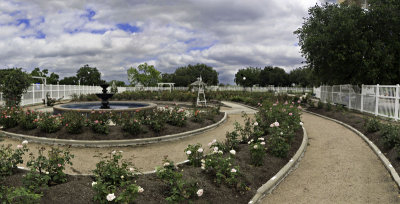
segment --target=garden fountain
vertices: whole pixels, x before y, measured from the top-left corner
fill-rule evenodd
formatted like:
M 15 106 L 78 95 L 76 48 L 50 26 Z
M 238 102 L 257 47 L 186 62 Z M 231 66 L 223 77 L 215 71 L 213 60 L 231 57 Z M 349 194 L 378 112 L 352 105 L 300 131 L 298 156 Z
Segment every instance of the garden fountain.
M 102 84 L 102 93 L 98 93 L 95 95 L 102 100 L 101 103 L 97 102 L 77 102 L 65 104 L 57 105 L 53 107 L 53 114 L 57 114 L 67 112 L 79 112 L 87 115 L 94 111 L 105 111 L 115 113 L 130 112 L 134 112 L 140 110 L 150 110 L 154 109 L 158 106 L 154 103 L 135 101 L 136 102 L 130 101 L 113 101 L 109 102 L 109 99 L 115 94 L 111 93 L 108 93 L 107 89 L 110 84 Z
M 110 109 L 109 101 L 108 100 L 115 94 L 111 93 L 107 93 L 108 90 L 107 89 L 109 86 L 109 84 L 104 84 L 100 85 L 102 88 L 102 93 L 99 93 L 95 95 L 100 98 L 101 99 L 102 99 L 101 105 L 100 109 Z

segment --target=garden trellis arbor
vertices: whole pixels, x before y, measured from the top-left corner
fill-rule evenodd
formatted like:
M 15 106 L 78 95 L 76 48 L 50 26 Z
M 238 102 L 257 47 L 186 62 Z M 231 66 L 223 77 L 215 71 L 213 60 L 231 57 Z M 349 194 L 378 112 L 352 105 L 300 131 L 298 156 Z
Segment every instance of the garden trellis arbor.
M 198 79 L 197 77 L 197 81 L 194 82 L 190 85 L 193 86 L 198 86 L 198 94 L 197 101 L 196 105 L 198 106 L 202 104 L 204 104 L 205 107 L 206 105 L 205 91 L 204 93 L 205 85 L 206 85 L 203 81 L 202 83 L 202 79 L 201 75 Z
M 159 92 L 164 85 L 169 85 L 169 89 L 171 93 L 174 87 L 174 84 L 176 83 L 157 83 Z
M 47 78 L 45 77 L 40 77 L 32 76 L 32 78 L 39 79 L 41 79 L 43 84 L 42 86 L 46 86 L 47 84 Z M 47 97 L 44 97 L 45 95 L 44 91 L 45 89 L 46 88 L 42 87 L 42 98 L 43 96 L 44 98 L 44 103 L 47 104 Z M 32 92 L 33 94 L 35 93 L 33 92 Z M 33 87 L 34 89 L 34 84 Z M 34 96 L 33 97 L 34 99 Z

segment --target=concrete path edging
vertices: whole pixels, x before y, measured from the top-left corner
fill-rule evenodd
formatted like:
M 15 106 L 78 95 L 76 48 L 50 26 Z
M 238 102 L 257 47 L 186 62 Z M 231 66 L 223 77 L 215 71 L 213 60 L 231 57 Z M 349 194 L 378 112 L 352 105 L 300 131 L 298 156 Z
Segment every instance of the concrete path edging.
M 349 129 L 355 133 L 363 139 L 369 146 L 378 157 L 384 165 L 385 167 L 389 172 L 393 179 L 396 183 L 398 188 L 400 189 L 400 178 L 398 173 L 394 168 L 390 162 L 386 157 L 375 144 L 371 141 L 362 133 L 353 127 L 347 124 L 332 118 L 315 113 L 309 111 L 303 110 L 305 112 L 325 119 L 330 120 L 339 124 Z
M 249 202 L 249 204 L 253 204 L 257 203 L 264 197 L 275 189 L 291 172 L 297 168 L 300 161 L 304 155 L 305 152 L 307 148 L 308 142 L 308 138 L 306 130 L 303 125 L 302 130 L 303 128 L 303 138 L 302 143 L 300 147 L 295 154 L 284 167 L 267 182 L 257 189 L 257 192 Z
M 4 134 L 6 136 L 10 138 L 21 140 L 27 140 L 30 142 L 46 144 L 55 145 L 63 145 L 77 147 L 83 146 L 84 147 L 114 147 L 129 146 L 142 145 L 169 141 L 176 140 L 192 136 L 208 131 L 217 127 L 224 123 L 227 119 L 227 113 L 225 112 L 223 118 L 218 122 L 202 128 L 181 133 L 174 134 L 172 135 L 168 135 L 157 137 L 138 139 L 116 140 L 71 140 L 63 139 L 45 138 L 39 137 L 20 134 L 12 133 L 6 131 L 0 130 L 0 134 Z

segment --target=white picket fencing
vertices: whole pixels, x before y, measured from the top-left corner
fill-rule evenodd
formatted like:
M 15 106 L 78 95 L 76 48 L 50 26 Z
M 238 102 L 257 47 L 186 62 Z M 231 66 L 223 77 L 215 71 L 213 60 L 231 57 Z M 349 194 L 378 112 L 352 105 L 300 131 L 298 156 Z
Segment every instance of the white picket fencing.
M 84 94 L 88 94 L 101 93 L 102 89 L 100 86 L 71 85 L 55 85 L 33 84 L 28 88 L 27 92 L 23 95 L 21 105 L 28 105 L 40 103 L 46 98 L 46 94 L 49 94 L 49 98 L 62 99 L 71 99 L 73 94 L 79 95 Z M 312 88 L 281 87 L 252 87 L 230 86 L 209 86 L 205 88 L 209 91 L 238 91 L 261 92 L 267 92 L 269 91 L 281 93 L 285 93 L 289 92 L 294 93 L 313 92 Z M 171 87 L 117 87 L 119 93 L 126 91 L 169 91 Z M 187 87 L 174 87 L 173 90 L 177 90 L 186 91 L 190 89 Z M 2 94 L 0 91 L 0 104 L 4 104 Z M 110 90 L 110 86 L 108 89 Z
M 399 113 L 400 85 L 377 85 L 362 85 L 361 87 L 353 85 L 342 85 L 326 86 L 322 86 L 318 88 L 314 88 L 314 92 L 317 98 L 320 98 L 322 102 L 327 102 L 345 105 L 347 108 L 352 109 L 373 114 L 377 116 L 381 116 L 391 118 L 398 120 L 400 115 Z

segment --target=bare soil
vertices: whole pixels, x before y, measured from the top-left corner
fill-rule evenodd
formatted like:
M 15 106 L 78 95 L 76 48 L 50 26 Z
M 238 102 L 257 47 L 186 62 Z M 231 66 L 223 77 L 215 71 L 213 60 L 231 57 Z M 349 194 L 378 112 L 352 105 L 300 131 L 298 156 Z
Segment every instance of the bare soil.
M 287 158 L 278 158 L 268 154 L 264 159 L 264 165 L 260 167 L 256 167 L 250 164 L 250 154 L 247 144 L 241 144 L 235 160 L 237 165 L 239 165 L 245 182 L 250 189 L 242 194 L 235 190 L 223 184 L 218 186 L 210 175 L 203 173 L 201 169 L 185 165 L 181 166 L 184 179 L 192 179 L 197 181 L 200 187 L 204 189 L 204 193 L 202 197 L 196 199 L 193 203 L 248 203 L 259 187 L 266 182 L 282 168 L 296 152 L 301 144 L 303 136 L 302 130 L 298 131 L 292 144 Z M 52 186 L 44 190 L 44 192 L 41 203 L 47 204 L 54 203 L 94 203 L 92 200 L 94 193 L 91 187 L 93 179 L 91 176 L 68 176 L 68 183 Z M 136 183 L 145 189 L 144 193 L 140 194 L 135 203 L 168 203 L 165 201 L 166 193 L 166 185 L 157 178 L 155 174 L 137 176 Z M 22 186 L 21 180 L 25 172 L 19 169 L 15 175 L 7 177 L 0 184 L 11 186 Z
M 131 135 L 130 133 L 123 131 L 120 126 L 110 126 L 109 134 L 99 134 L 92 131 L 90 127 L 84 127 L 82 133 L 78 134 L 72 134 L 67 132 L 65 127 L 63 127 L 58 131 L 54 133 L 46 133 L 41 131 L 37 128 L 32 130 L 24 130 L 18 126 L 13 128 L 8 129 L 5 131 L 21 134 L 34 136 L 41 137 L 62 139 L 83 140 L 114 140 L 133 139 L 146 138 L 157 137 L 167 135 L 175 134 L 192 130 L 198 129 L 215 123 L 223 118 L 224 114 L 222 113 L 216 116 L 213 120 L 206 120 L 201 123 L 197 123 L 190 120 L 189 118 L 186 125 L 182 127 L 174 126 L 165 123 L 165 128 L 159 133 L 153 131 L 148 127 L 144 125 L 144 132 L 137 135 Z

